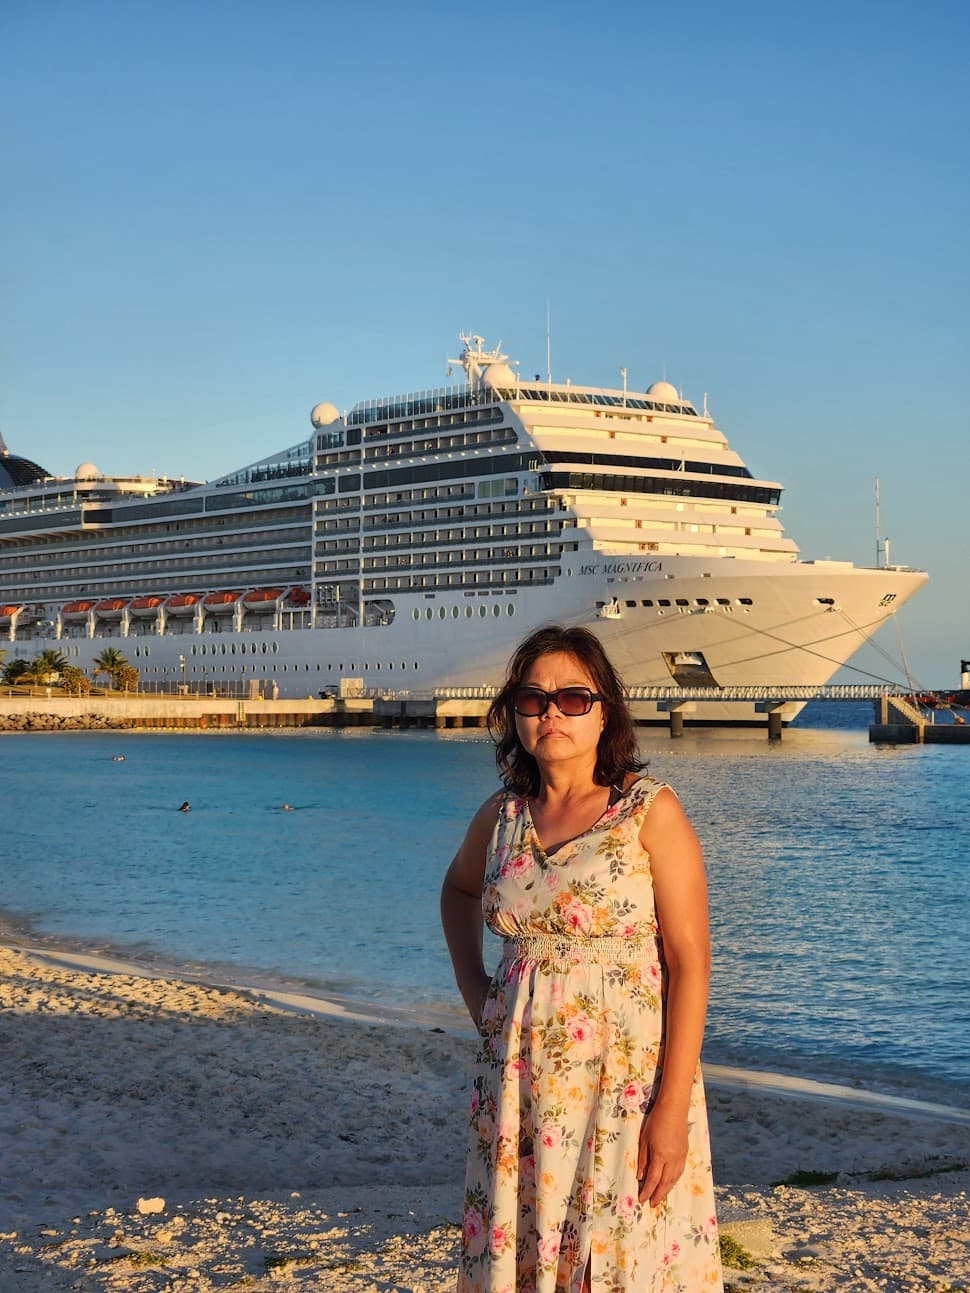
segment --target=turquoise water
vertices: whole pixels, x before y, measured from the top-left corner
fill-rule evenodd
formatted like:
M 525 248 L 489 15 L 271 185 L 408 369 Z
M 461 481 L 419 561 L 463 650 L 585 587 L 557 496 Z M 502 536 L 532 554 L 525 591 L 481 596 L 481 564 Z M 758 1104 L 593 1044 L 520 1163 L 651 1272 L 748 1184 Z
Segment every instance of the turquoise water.
M 235 982 L 296 982 L 333 996 L 459 1014 L 437 916 L 439 879 L 473 811 L 496 785 L 491 747 L 478 733 L 307 732 L 288 734 L 45 734 L 0 738 L 0 774 L 6 818 L 2 907 L 35 938 L 109 951 L 184 971 L 231 973 Z M 967 1083 L 970 1078 L 970 971 L 966 948 L 970 835 L 965 812 L 969 750 L 952 747 L 871 748 L 857 712 L 830 709 L 769 745 L 763 733 L 703 732 L 674 742 L 660 729 L 644 731 L 641 747 L 653 774 L 674 784 L 703 839 L 709 872 L 715 961 L 707 1051 L 710 1058 L 876 1081 Z

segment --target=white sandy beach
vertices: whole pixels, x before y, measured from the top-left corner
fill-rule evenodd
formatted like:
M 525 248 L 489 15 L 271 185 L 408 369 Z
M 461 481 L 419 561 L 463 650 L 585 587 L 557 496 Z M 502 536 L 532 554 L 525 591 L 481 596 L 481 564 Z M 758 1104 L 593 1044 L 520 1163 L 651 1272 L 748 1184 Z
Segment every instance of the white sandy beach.
M 89 959 L 0 948 L 0 1293 L 73 1293 L 298 1289 L 358 1293 L 450 1293 L 453 1287 L 462 1186 L 465 1114 L 475 1036 L 452 1036 L 425 1028 L 365 1023 L 325 1008 L 299 1009 L 256 994 L 149 976 Z M 722 1231 L 746 1248 L 755 1265 L 725 1273 L 729 1288 L 776 1293 L 804 1290 L 940 1292 L 970 1289 L 970 1113 L 709 1066 L 708 1085 Z M 817 1186 L 776 1184 L 799 1172 L 836 1173 L 835 1179 Z

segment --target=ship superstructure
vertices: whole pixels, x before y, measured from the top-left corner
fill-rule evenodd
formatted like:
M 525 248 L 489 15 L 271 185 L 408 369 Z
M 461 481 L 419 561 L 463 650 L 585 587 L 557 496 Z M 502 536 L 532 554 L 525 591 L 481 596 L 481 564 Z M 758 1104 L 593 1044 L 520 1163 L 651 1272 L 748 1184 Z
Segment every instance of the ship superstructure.
M 313 408 L 311 436 L 278 453 L 205 484 L 149 478 L 105 478 L 87 463 L 68 480 L 57 480 L 26 459 L 0 456 L 0 638 L 8 652 L 28 657 L 51 645 L 85 668 L 107 644 L 120 648 L 149 684 L 273 686 L 274 694 L 304 696 L 353 677 L 369 687 L 412 692 L 497 683 L 514 644 L 534 626 L 553 620 L 591 626 L 603 638 L 629 684 L 716 685 L 822 683 L 927 579 L 924 573 L 897 566 L 862 570 L 847 562 L 801 562 L 778 517 L 782 486 L 753 476 L 710 417 L 663 380 L 641 392 L 521 379 L 499 347 L 488 351 L 479 336 L 463 335 L 463 383 L 356 405 L 344 415 L 327 402 Z

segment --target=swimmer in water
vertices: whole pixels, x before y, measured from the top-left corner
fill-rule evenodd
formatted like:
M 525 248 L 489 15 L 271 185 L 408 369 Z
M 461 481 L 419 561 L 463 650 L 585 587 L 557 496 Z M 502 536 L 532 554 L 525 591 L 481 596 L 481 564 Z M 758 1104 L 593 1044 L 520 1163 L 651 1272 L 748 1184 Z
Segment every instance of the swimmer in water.
M 189 801 L 184 801 L 180 806 L 178 811 L 183 812 L 190 812 L 190 806 Z
M 281 811 L 288 812 L 293 811 L 292 807 L 287 803 L 283 803 L 281 807 Z

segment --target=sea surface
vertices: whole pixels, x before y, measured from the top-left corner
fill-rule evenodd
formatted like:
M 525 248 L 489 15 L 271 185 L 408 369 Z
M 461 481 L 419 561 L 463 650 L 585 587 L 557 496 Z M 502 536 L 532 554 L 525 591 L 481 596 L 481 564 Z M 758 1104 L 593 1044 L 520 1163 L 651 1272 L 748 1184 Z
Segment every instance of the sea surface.
M 18 940 L 96 951 L 222 982 L 292 986 L 335 998 L 457 1023 L 462 1015 L 437 918 L 439 880 L 477 806 L 496 786 L 492 746 L 477 732 L 306 731 L 296 733 L 194 734 L 73 733 L 0 736 L 0 782 L 4 819 L 0 905 Z M 715 956 L 706 1058 L 893 1088 L 919 1087 L 957 1103 L 970 1104 L 970 958 L 967 941 L 970 888 L 970 749 L 944 746 L 874 747 L 867 742 L 868 706 L 815 705 L 775 744 L 762 732 L 702 731 L 672 741 L 664 729 L 642 729 L 641 749 L 652 774 L 674 785 L 702 838 L 709 875 Z

